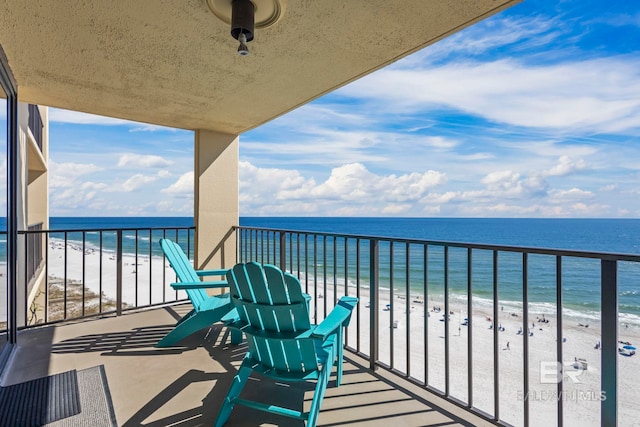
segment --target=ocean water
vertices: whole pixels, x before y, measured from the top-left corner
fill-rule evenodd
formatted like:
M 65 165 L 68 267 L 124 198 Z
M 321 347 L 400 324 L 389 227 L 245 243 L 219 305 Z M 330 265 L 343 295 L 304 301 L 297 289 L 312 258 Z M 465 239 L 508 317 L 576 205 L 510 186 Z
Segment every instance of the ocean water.
M 631 254 L 640 254 L 640 220 L 626 219 L 511 219 L 443 218 L 324 218 L 242 217 L 239 222 L 242 226 L 357 235 L 420 239 L 440 241 L 489 244 Z M 600 307 L 600 264 L 596 261 L 574 258 L 565 258 L 562 265 L 563 309 L 567 314 L 585 318 L 597 318 Z M 91 230 L 124 228 L 189 227 L 193 225 L 193 217 L 151 217 L 73 218 L 51 217 L 50 230 Z M 529 259 L 529 298 L 539 312 L 555 313 L 555 256 L 531 255 Z M 618 275 L 620 312 L 634 322 L 640 322 L 640 264 L 620 262 Z M 500 304 L 517 307 L 522 298 L 522 282 L 521 257 L 515 254 L 500 253 L 498 275 Z M 134 231 L 124 231 L 123 252 L 132 253 L 137 249 L 143 255 L 161 256 L 158 245 L 148 245 L 164 236 L 183 243 L 193 239 L 193 232 L 186 230 L 165 234 L 160 230 L 138 232 L 137 239 Z M 474 303 L 490 304 L 493 288 L 492 255 L 491 251 L 474 251 L 472 270 Z M 449 254 L 449 288 L 452 298 L 464 299 L 467 284 L 466 250 L 450 249 Z M 431 295 L 442 294 L 444 279 L 443 249 L 435 246 L 429 246 L 429 291 Z M 412 249 L 409 266 L 411 294 L 422 294 L 423 255 Z M 394 262 L 393 289 L 401 292 L 406 289 L 404 263 L 402 248 L 397 247 L 393 254 Z M 106 251 L 115 250 L 115 232 L 93 232 L 85 234 L 85 244 L 89 247 L 97 247 L 101 240 Z M 390 285 L 390 252 L 387 244 L 380 244 L 380 286 L 387 289 Z M 342 240 L 338 240 L 338 273 L 344 276 Z M 73 244 L 82 245 L 82 233 L 69 231 L 66 238 Z M 355 265 L 355 245 L 351 244 L 346 254 L 350 265 Z M 368 268 L 363 264 L 361 271 L 361 286 L 368 283 Z M 361 247 L 360 260 L 368 260 L 368 245 Z M 0 259 L 5 257 L 4 237 L 0 235 Z M 349 284 L 355 284 L 354 268 L 350 267 L 348 275 Z M 64 233 L 51 234 L 51 239 L 64 239 Z M 323 270 L 322 261 L 316 260 L 316 268 Z M 333 266 L 331 251 L 326 265 Z M 0 227 L 5 225 L 2 217 Z
M 621 253 L 640 254 L 640 219 L 533 219 L 433 218 L 322 218 L 244 217 L 239 220 L 241 225 L 245 226 L 300 230 L 402 238 L 426 239 L 436 241 L 491 244 Z
M 640 254 L 640 220 L 618 219 L 506 219 L 448 218 L 261 218 L 241 218 L 241 225 L 256 227 L 338 233 L 465 243 L 475 243 L 625 254 Z M 563 313 L 588 321 L 598 319 L 601 304 L 600 261 L 572 257 L 563 259 L 562 269 Z M 554 256 L 529 255 L 528 299 L 537 313 L 556 314 L 556 268 Z M 640 324 L 640 263 L 620 262 L 618 266 L 619 304 L 621 319 Z M 499 256 L 498 281 L 500 303 L 513 308 L 521 308 L 522 294 L 522 259 L 520 255 L 501 252 Z M 473 250 L 472 274 L 474 304 L 492 304 L 493 286 L 492 252 Z M 465 300 L 467 286 L 467 250 L 451 248 L 449 252 L 449 290 L 452 299 Z M 444 256 L 441 248 L 430 246 L 428 254 L 429 264 L 429 294 L 439 296 L 444 292 Z M 410 248 L 414 252 L 409 261 L 410 293 L 414 295 L 423 293 L 423 255 L 418 248 Z M 397 244 L 393 253 L 394 263 L 393 287 L 395 291 L 406 292 L 404 248 Z M 382 289 L 390 283 L 389 267 L 391 255 L 387 244 L 380 244 L 380 285 Z M 348 256 L 350 265 L 355 265 L 355 250 L 352 243 Z M 364 265 L 361 271 L 361 282 L 368 283 L 368 268 Z M 361 247 L 361 260 L 368 260 L 368 245 Z M 349 281 L 354 285 L 355 279 L 350 270 Z M 334 264 L 329 253 L 327 264 Z M 345 270 L 338 264 L 339 274 Z

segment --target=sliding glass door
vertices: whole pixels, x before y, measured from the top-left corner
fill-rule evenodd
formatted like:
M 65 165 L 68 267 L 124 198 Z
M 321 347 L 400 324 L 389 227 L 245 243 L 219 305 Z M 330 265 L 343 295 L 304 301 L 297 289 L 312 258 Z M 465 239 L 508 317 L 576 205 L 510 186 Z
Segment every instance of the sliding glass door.
M 17 338 L 16 297 L 15 293 L 17 257 L 17 183 L 15 179 L 17 172 L 17 86 L 10 70 L 4 51 L 0 45 L 0 196 L 0 375 Z
M 9 133 L 7 124 L 8 110 L 8 97 L 1 85 L 0 87 L 0 170 L 2 171 L 0 181 L 0 354 L 7 341 L 8 337 L 8 309 L 7 264 L 7 229 L 6 225 L 7 211 L 7 138 Z

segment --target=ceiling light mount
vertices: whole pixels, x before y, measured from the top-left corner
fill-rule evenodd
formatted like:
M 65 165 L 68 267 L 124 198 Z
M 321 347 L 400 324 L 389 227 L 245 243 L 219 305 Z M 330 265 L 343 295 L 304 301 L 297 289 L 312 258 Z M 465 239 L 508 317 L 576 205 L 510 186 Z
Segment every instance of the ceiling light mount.
M 240 42 L 240 44 L 237 50 L 239 55 L 246 56 L 249 52 L 247 43 L 254 39 L 254 33 L 255 29 L 267 28 L 276 23 L 281 17 L 284 11 L 283 0 L 205 0 L 208 6 L 216 17 L 230 25 L 232 37 Z
M 245 33 L 240 33 L 238 38 L 239 44 L 237 51 L 240 56 L 246 56 L 249 54 L 249 50 L 247 44 L 246 44 L 248 40 Z

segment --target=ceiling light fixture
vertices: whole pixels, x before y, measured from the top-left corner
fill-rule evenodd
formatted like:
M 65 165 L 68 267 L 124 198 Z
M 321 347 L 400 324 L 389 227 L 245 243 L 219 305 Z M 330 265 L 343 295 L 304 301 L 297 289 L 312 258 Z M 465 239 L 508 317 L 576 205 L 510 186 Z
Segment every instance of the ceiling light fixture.
M 231 34 L 240 43 L 237 50 L 238 54 L 242 56 L 245 56 L 249 54 L 247 43 L 253 40 L 254 36 L 254 22 L 255 8 L 253 4 L 250 0 L 232 0 Z
M 246 56 L 250 53 L 247 44 L 254 39 L 254 33 L 255 29 L 259 29 L 266 28 L 276 23 L 281 17 L 284 11 L 283 0 L 206 0 L 207 4 L 216 17 L 231 26 L 231 34 L 234 39 L 238 40 L 239 44 L 237 51 L 239 55 Z

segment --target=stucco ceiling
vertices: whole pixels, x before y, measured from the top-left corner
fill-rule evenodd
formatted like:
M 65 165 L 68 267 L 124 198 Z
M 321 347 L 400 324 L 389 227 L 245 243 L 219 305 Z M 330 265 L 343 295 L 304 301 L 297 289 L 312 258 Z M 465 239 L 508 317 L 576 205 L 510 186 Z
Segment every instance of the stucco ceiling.
M 21 101 L 184 129 L 206 129 L 235 134 L 242 133 L 392 62 L 519 1 L 507 0 L 282 0 L 284 13 L 277 25 L 264 29 L 257 29 L 247 58 L 236 55 L 237 42 L 229 36 L 229 27 L 212 13 L 205 0 L 70 0 L 41 1 L 7 0 L 0 7 L 0 41 L 16 80 Z

